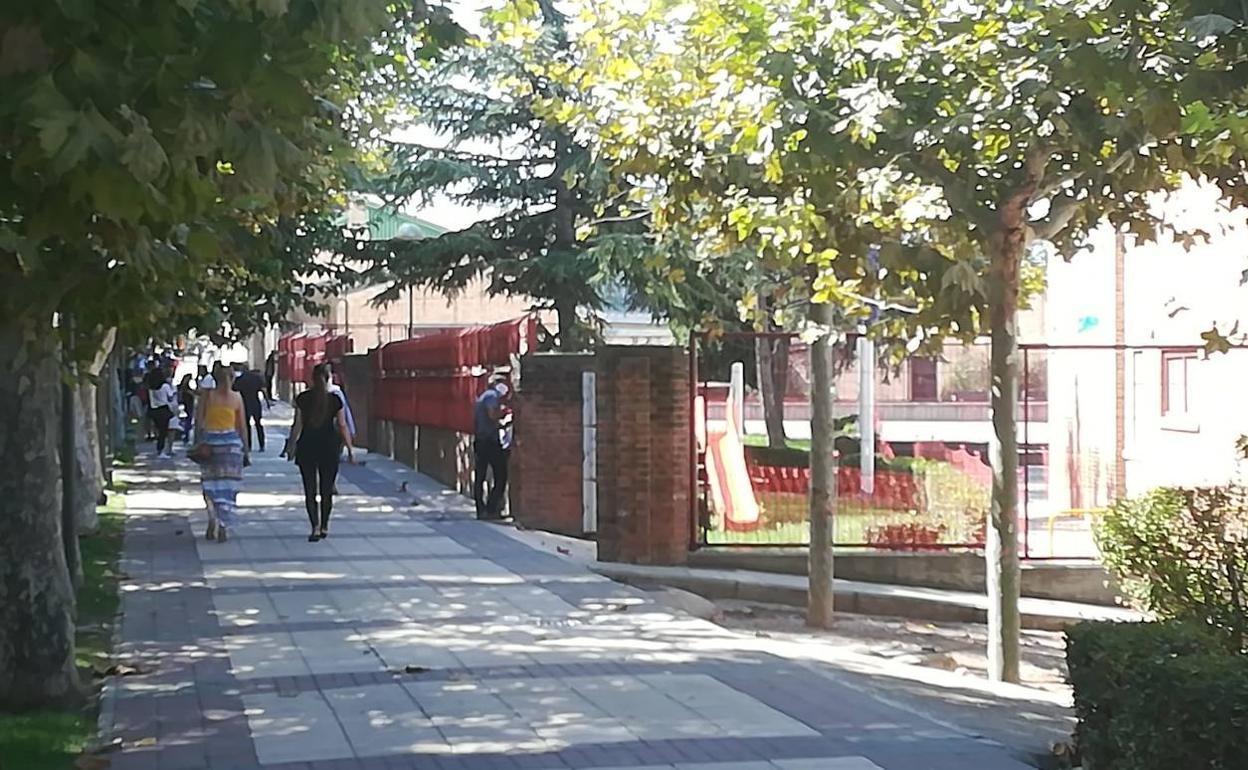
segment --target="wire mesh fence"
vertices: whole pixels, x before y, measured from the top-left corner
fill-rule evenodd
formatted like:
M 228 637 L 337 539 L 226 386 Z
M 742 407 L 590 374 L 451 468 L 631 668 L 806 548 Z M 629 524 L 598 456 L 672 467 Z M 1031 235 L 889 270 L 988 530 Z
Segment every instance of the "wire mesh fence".
M 1094 522 L 1115 500 L 1161 487 L 1227 484 L 1241 476 L 1236 441 L 1248 431 L 1248 407 L 1238 393 L 1248 373 L 1248 348 L 1207 356 L 1198 345 L 1031 345 L 1021 346 L 1017 441 L 1020 550 L 1032 559 L 1096 559 Z M 936 356 L 912 357 L 896 365 L 862 367 L 863 355 L 851 345 L 835 350 L 835 443 L 838 469 L 834 541 L 837 546 L 909 551 L 983 547 L 993 483 L 988 451 L 992 438 L 988 344 L 949 344 Z M 808 351 L 797 339 L 778 335 L 739 335 L 699 341 L 696 357 L 695 413 L 699 454 L 697 512 L 702 545 L 795 546 L 809 544 L 808 507 L 811 408 Z

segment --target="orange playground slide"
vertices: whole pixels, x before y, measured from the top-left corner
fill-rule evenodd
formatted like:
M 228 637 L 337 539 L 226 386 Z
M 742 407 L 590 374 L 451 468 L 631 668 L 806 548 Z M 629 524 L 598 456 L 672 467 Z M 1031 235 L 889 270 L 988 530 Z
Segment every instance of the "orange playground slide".
M 705 446 L 708 481 L 712 511 L 722 516 L 725 529 L 738 531 L 753 529 L 759 525 L 761 511 L 753 489 L 745 459 L 743 446 L 738 436 L 732 409 L 726 410 L 725 429 L 710 430 L 700 417 L 705 413 L 700 402 L 695 412 L 698 417 L 697 432 L 701 443 Z

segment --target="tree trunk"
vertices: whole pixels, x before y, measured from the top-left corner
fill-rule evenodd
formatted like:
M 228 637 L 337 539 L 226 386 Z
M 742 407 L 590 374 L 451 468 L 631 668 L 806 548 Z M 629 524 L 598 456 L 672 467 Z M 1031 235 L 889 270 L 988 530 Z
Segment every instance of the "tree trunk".
M 1016 327 L 1020 263 L 1025 243 L 1021 211 L 1013 205 L 1002 208 L 1002 231 L 991 239 L 988 297 L 991 346 L 990 361 L 992 422 L 993 430 L 990 455 L 993 476 L 990 521 L 985 551 L 987 577 L 989 634 L 988 642 L 989 674 L 991 679 L 1018 683 L 1020 674 L 1020 625 L 1019 602 L 1021 578 L 1018 539 L 1018 456 L 1016 434 L 1018 403 L 1018 357 Z
M 833 540 L 836 499 L 836 473 L 834 452 L 835 432 L 833 413 L 834 387 L 830 305 L 815 303 L 812 307 L 812 320 L 824 327 L 824 334 L 811 346 L 810 363 L 812 378 L 811 396 L 812 400 L 809 509 L 810 525 L 809 576 L 807 625 L 818 628 L 829 628 L 833 621 Z
M 581 338 L 581 329 L 577 318 L 575 302 L 564 298 L 555 298 L 555 308 L 558 319 L 558 347 L 560 351 L 575 352 L 583 349 L 583 342 Z
M 57 426 L 60 415 L 60 381 L 56 336 L 50 324 L 28 319 L 0 322 L 0 359 L 8 362 L 6 376 L 0 378 L 0 603 L 0 711 L 59 705 L 80 698 L 74 660 L 74 599 L 62 541 L 60 463 Z
M 97 405 L 97 389 L 95 378 L 99 377 L 110 357 L 116 334 L 115 328 L 105 334 L 93 359 L 80 367 L 77 389 L 77 409 L 75 415 L 76 470 L 79 484 L 74 501 L 78 534 L 94 532 L 98 525 L 97 503 L 104 486 L 99 416 Z
M 80 423 L 77 388 L 68 378 L 63 378 L 60 386 L 61 404 L 59 419 L 61 486 L 62 490 L 61 533 L 67 571 L 75 591 L 81 587 L 83 578 L 78 535 L 79 502 L 84 492 L 83 474 L 84 468 L 80 438 Z M 62 349 L 62 365 L 72 376 L 73 366 L 68 349 Z
M 787 338 L 779 338 L 760 336 L 755 338 L 755 355 L 760 395 L 763 405 L 765 422 L 769 448 L 783 448 L 787 446 L 787 437 L 784 424 L 784 395 L 787 388 L 787 363 L 789 342 Z
M 96 407 L 96 385 L 83 379 L 75 388 L 76 406 L 74 417 L 76 473 L 78 486 L 74 504 L 78 534 L 88 534 L 94 532 L 98 526 L 97 502 L 102 486 L 102 467 L 99 450 L 98 414 Z

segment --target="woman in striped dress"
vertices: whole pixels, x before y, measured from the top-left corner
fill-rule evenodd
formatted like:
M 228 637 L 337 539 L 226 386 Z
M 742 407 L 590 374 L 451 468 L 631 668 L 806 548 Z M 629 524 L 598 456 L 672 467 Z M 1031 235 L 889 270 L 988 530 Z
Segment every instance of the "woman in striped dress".
M 243 468 L 250 464 L 249 432 L 246 428 L 244 407 L 240 395 L 232 391 L 233 373 L 231 369 L 218 362 L 212 371 L 216 386 L 197 399 L 194 427 L 197 434 L 196 445 L 206 449 L 201 464 L 201 485 L 208 512 L 207 539 L 224 543 L 228 538 L 228 531 L 236 522 L 236 498 L 242 480 Z

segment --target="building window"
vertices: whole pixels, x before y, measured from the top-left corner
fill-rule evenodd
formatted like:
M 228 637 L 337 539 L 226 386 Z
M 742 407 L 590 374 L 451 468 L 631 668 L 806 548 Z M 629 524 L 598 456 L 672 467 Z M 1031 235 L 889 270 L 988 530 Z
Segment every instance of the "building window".
M 1185 418 L 1190 416 L 1192 401 L 1192 376 L 1194 365 L 1197 359 L 1197 350 L 1166 350 L 1161 353 L 1161 413 L 1164 418 Z
M 910 360 L 909 372 L 911 401 L 934 401 L 938 400 L 937 362 L 935 358 L 925 358 L 915 357 Z

